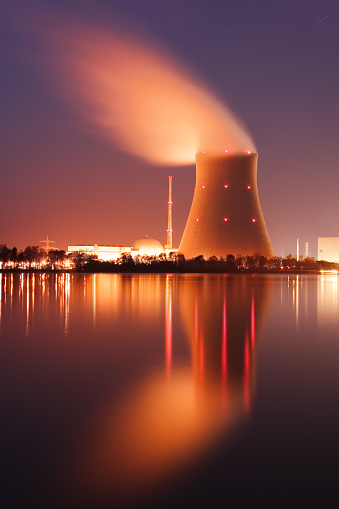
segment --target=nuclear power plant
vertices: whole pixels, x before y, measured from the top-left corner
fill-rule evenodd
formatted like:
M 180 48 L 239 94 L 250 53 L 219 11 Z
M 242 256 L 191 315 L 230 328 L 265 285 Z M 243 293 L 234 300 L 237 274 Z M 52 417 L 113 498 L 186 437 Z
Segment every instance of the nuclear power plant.
M 257 186 L 257 168 L 258 154 L 249 152 L 236 154 L 203 152 L 196 154 L 196 184 L 191 208 L 178 250 L 173 248 L 172 209 L 172 176 L 169 176 L 168 211 L 167 244 L 164 246 L 154 239 L 146 237 L 138 240 L 131 246 L 114 246 L 78 245 L 68 246 L 68 252 L 83 252 L 96 255 L 99 260 L 116 260 L 123 254 L 127 253 L 134 257 L 139 255 L 158 256 L 162 253 L 167 254 L 178 251 L 184 255 L 186 259 L 191 259 L 201 255 L 206 259 L 215 256 L 219 258 L 225 257 L 229 254 L 246 256 L 258 253 L 268 258 L 274 256 L 261 209 Z
M 179 251 L 188 259 L 203 255 L 206 260 L 212 256 L 221 257 L 230 254 L 252 255 L 258 253 L 269 258 L 273 256 L 273 252 L 267 231 L 259 199 L 257 185 L 257 167 L 258 155 L 249 151 L 244 154 L 231 154 L 225 153 L 213 153 L 203 152 L 196 154 L 196 184 L 192 203 L 189 215 L 179 247 Z

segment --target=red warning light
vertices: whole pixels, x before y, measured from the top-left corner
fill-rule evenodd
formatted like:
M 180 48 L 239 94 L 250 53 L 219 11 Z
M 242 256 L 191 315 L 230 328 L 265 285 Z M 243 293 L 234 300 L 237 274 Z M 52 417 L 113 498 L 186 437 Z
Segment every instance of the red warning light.
M 227 183 L 225 186 L 224 184 L 224 188 L 228 188 L 228 187 Z
M 257 221 L 256 220 L 255 218 L 252 218 L 252 221 L 253 223 Z
M 248 184 L 247 189 L 251 189 L 251 186 L 249 185 Z
M 229 218 L 225 217 L 224 220 L 226 222 L 229 220 L 227 219 Z

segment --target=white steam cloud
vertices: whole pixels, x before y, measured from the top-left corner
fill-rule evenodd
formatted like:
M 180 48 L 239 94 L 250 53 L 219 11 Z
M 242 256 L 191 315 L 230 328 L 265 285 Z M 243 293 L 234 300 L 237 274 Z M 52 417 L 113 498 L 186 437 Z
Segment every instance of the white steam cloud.
M 121 149 L 155 164 L 175 165 L 192 163 L 196 152 L 205 151 L 240 152 L 255 149 L 253 141 L 229 109 L 198 83 L 178 64 L 164 52 L 159 51 L 142 42 L 126 36 L 107 33 L 101 29 L 77 24 L 68 24 L 46 36 L 52 43 L 53 52 L 49 57 L 49 62 L 56 66 L 59 83 L 72 100 L 76 100 L 92 125 L 96 126 L 106 138 L 112 141 Z

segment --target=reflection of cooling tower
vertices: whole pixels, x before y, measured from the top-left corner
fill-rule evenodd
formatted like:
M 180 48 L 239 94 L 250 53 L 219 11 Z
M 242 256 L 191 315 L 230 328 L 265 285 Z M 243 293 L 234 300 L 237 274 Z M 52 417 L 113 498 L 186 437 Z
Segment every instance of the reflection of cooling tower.
M 196 187 L 190 212 L 179 248 L 186 258 L 191 258 L 202 255 L 206 258 L 214 255 L 220 257 L 229 254 L 252 255 L 256 252 L 268 257 L 274 256 L 266 228 L 259 200 L 257 185 L 257 154 L 248 154 L 226 155 L 198 153 L 196 157 Z
M 255 362 L 257 346 L 261 339 L 263 327 L 273 288 L 271 279 L 263 281 L 257 277 L 248 277 L 244 275 L 232 275 L 223 278 L 203 275 L 195 277 L 193 281 L 189 279 L 181 279 L 178 286 L 179 306 L 191 346 L 192 356 L 192 363 L 195 373 L 203 370 L 206 382 L 211 382 L 227 372 L 227 384 L 230 390 L 237 391 L 244 383 L 252 384 L 255 374 Z

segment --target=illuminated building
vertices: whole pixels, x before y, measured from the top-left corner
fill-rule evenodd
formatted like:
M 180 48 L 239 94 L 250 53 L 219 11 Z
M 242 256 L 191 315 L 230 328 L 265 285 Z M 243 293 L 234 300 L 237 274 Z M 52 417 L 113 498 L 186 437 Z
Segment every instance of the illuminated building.
M 68 253 L 83 253 L 92 256 L 97 256 L 98 260 L 103 261 L 115 261 L 123 255 L 131 255 L 133 258 L 137 256 L 154 256 L 156 257 L 163 253 L 168 254 L 171 252 L 177 252 L 177 249 L 169 249 L 165 247 L 157 240 L 146 236 L 135 241 L 132 246 L 127 246 L 95 245 L 68 245 Z
M 158 256 L 165 252 L 164 246 L 159 242 L 155 239 L 150 238 L 146 236 L 137 240 L 133 244 L 133 251 L 142 256 Z
M 222 257 L 231 254 L 252 255 L 257 252 L 267 257 L 273 257 L 273 252 L 260 205 L 257 186 L 257 165 L 258 155 L 249 151 L 245 154 L 209 153 L 197 153 L 196 158 L 196 186 L 190 212 L 179 247 L 179 252 L 183 253 L 187 259 L 202 255 L 207 259 L 212 256 Z
M 113 246 L 99 245 L 96 244 L 92 245 L 68 245 L 68 253 L 82 253 L 86 254 L 90 256 L 95 256 L 101 261 L 112 261 L 117 259 L 121 257 L 125 253 L 131 254 L 132 248 L 131 246 Z
M 330 262 L 339 263 L 339 237 L 319 237 L 318 240 L 318 260 L 325 260 Z
M 98 260 L 103 261 L 111 261 L 116 260 L 125 254 L 130 255 L 133 257 L 138 256 L 158 256 L 166 251 L 160 242 L 147 236 L 146 237 L 138 239 L 130 246 L 93 245 L 72 245 L 68 246 L 68 253 L 77 252 L 84 253 L 93 256 L 97 256 Z

